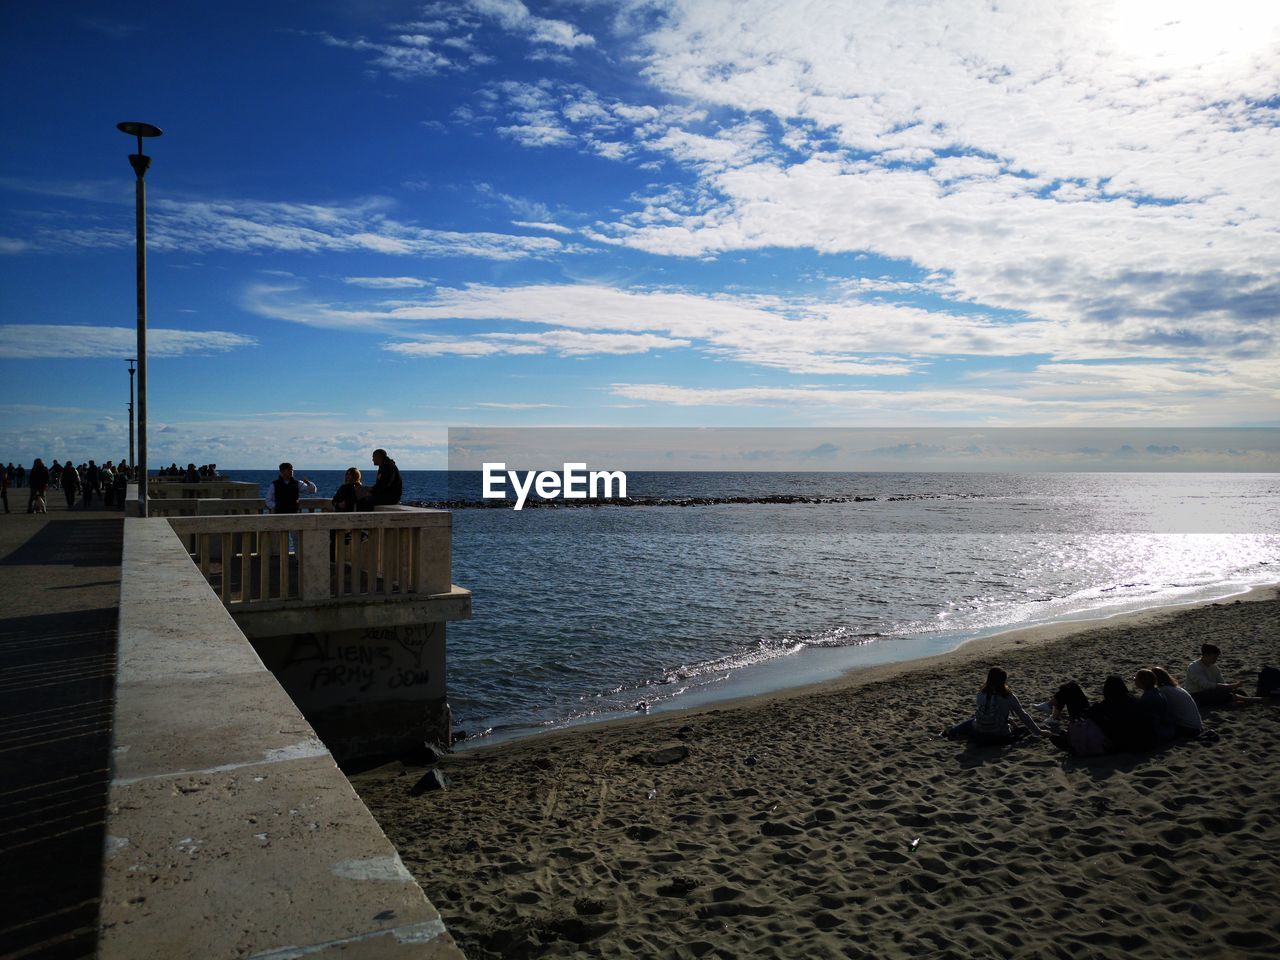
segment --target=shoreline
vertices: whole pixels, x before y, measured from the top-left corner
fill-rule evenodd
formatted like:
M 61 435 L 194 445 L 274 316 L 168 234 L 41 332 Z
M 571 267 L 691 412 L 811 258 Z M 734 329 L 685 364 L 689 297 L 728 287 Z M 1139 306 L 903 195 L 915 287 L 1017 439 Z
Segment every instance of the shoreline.
M 744 693 L 727 693 L 713 686 L 693 694 L 694 703 L 677 701 L 659 704 L 647 712 L 616 711 L 596 719 L 591 717 L 560 721 L 543 728 L 521 728 L 496 734 L 474 735 L 453 745 L 453 752 L 465 754 L 571 732 L 674 716 L 695 715 L 708 711 L 758 705 L 775 699 L 801 696 L 889 678 L 904 673 L 945 664 L 966 651 L 976 655 L 992 655 L 1007 647 L 1018 647 L 1028 643 L 1044 644 L 1109 623 L 1142 625 L 1147 620 L 1205 606 L 1240 600 L 1248 602 L 1280 595 L 1280 581 L 1246 586 L 1225 594 L 1091 616 L 1066 618 L 1042 623 L 1003 626 L 959 642 L 956 646 L 941 652 L 862 665 L 811 667 L 803 672 L 808 676 L 836 673 L 831 677 L 777 683 Z M 752 675 L 763 672 L 783 672 L 793 658 L 785 657 L 744 668 L 727 679 L 736 685 L 760 686 L 751 683 Z M 809 648 L 798 656 L 808 653 L 830 661 L 839 660 L 841 652 L 856 648 Z
M 1006 748 L 975 748 L 938 739 L 940 730 L 972 713 L 973 695 L 993 658 L 1009 671 L 1012 689 L 1029 704 L 1073 676 L 1096 698 L 1104 676 L 1162 663 L 1180 677 L 1205 640 L 1222 645 L 1224 671 L 1251 682 L 1259 665 L 1280 661 L 1280 590 L 1273 584 L 1233 599 L 987 637 L 931 660 L 885 665 L 814 688 L 688 712 L 623 718 L 448 755 L 435 768 L 449 780 L 446 790 L 414 791 L 426 770 L 394 764 L 350 778 L 469 956 L 488 957 L 873 957 L 1152 958 L 1186 955 L 1261 958 L 1280 950 L 1280 923 L 1270 906 L 1280 899 L 1280 773 L 1273 761 L 1280 739 L 1280 708 L 1263 705 L 1205 714 L 1219 740 L 1176 743 L 1148 754 L 1076 759 L 1037 739 Z

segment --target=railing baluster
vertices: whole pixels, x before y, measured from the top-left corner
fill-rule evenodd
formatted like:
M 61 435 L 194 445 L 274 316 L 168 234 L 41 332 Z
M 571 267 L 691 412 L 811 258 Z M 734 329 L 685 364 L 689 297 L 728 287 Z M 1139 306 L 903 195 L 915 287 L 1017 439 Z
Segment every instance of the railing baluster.
M 213 514 L 170 519 L 176 532 L 189 547 L 189 552 L 204 578 L 214 585 L 224 605 L 231 607 L 261 603 L 316 602 L 335 597 L 402 599 L 449 591 L 450 525 L 425 511 L 422 520 L 399 513 L 376 513 L 355 517 L 333 517 L 331 526 L 321 521 L 322 514 L 310 513 L 298 518 Z
M 274 537 L 271 532 L 263 531 L 257 535 L 259 576 L 259 601 L 265 601 L 270 599 L 270 575 L 271 571 L 270 562 L 273 541 Z
M 247 604 L 251 602 L 252 596 L 252 580 L 251 565 L 252 555 L 250 550 L 251 534 L 247 532 L 240 535 L 241 602 Z
M 289 579 L 289 570 L 290 566 L 288 542 L 289 532 L 277 531 L 279 551 L 278 573 L 279 577 L 279 598 L 283 600 L 291 598 L 291 593 Z
M 221 598 L 224 604 L 230 604 L 230 580 L 232 535 L 228 533 L 223 533 L 220 538 Z

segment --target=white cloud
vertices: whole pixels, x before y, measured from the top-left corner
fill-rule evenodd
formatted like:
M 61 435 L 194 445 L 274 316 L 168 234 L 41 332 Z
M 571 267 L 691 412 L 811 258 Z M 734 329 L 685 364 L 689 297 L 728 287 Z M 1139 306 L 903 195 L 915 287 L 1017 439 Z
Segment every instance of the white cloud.
M 478 402 L 474 405 L 478 407 L 489 408 L 517 410 L 540 409 L 561 408 L 565 405 L 548 403 L 535 403 L 513 402 L 508 403 L 498 402 Z
M 593 37 L 580 31 L 567 21 L 550 19 L 534 16 L 521 0 L 469 0 L 469 5 L 477 12 L 494 20 L 507 31 L 522 34 L 534 42 L 569 49 L 592 45 L 596 42 Z
M 563 244 L 553 237 L 535 237 L 479 231 L 469 232 L 428 229 L 399 221 L 388 215 L 393 203 L 386 198 L 376 197 L 339 204 L 229 200 L 156 199 L 150 205 L 148 243 L 156 251 L 226 251 L 239 253 L 274 252 L 326 253 L 371 252 L 400 257 L 472 257 L 502 261 L 549 256 L 563 250 Z M 132 245 L 136 239 L 128 229 L 76 228 L 72 229 L 45 227 L 38 232 L 35 246 L 111 247 Z
M 647 167 L 655 158 L 687 168 L 692 179 L 666 178 L 587 237 L 674 258 L 786 247 L 828 254 L 873 254 L 918 266 L 955 302 L 1028 315 L 1031 323 L 1011 328 L 942 315 L 927 338 L 860 329 L 855 317 L 828 314 L 863 349 L 917 350 L 998 353 L 1043 352 L 1058 357 L 1147 356 L 1276 357 L 1275 322 L 1280 315 L 1280 167 L 1274 103 L 1280 91 L 1280 6 L 1239 0 L 1211 7 L 1185 0 L 1072 0 L 1034 7 L 945 0 L 925 6 L 877 0 L 779 5 L 771 0 L 672 0 L 637 42 L 656 105 L 622 103 L 575 84 L 506 82 L 486 89 L 486 104 L 504 134 L 533 147 L 572 147 Z
M 75 325 L 12 324 L 0 326 L 0 357 L 19 359 L 51 358 L 58 359 L 106 358 L 125 358 L 136 355 L 137 341 L 136 329 Z M 217 331 L 190 331 L 155 328 L 147 330 L 147 348 L 150 359 L 226 352 L 235 349 L 257 345 L 256 339 L 239 334 Z
M 344 277 L 344 283 L 371 289 L 402 289 L 431 287 L 432 282 L 412 277 Z
M 513 226 L 529 229 L 538 230 L 560 234 L 572 234 L 574 231 L 570 228 L 556 223 L 548 222 L 520 221 L 512 221 Z

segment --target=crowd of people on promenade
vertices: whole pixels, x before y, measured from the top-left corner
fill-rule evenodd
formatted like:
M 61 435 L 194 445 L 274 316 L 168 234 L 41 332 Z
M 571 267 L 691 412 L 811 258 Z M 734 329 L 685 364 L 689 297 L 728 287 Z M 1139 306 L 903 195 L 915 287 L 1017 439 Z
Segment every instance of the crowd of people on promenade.
M 0 495 L 5 513 L 10 513 L 9 492 L 11 488 L 29 488 L 28 513 L 44 512 L 49 491 L 59 491 L 65 496 L 67 509 L 92 508 L 96 497 L 107 508 L 124 508 L 127 486 L 135 472 L 122 458 L 117 465 L 108 460 L 99 465 L 93 459 L 75 466 L 69 458 L 64 464 L 55 459 L 47 466 L 43 458 L 35 458 L 30 468 L 11 462 L 0 468 Z M 404 487 L 397 465 L 381 447 L 371 454 L 376 473 L 373 486 L 365 486 L 360 468 L 348 467 L 342 484 L 332 498 L 333 510 L 343 512 L 372 510 L 375 506 L 399 504 Z M 266 506 L 271 513 L 298 513 L 302 495 L 316 495 L 318 488 L 307 477 L 295 478 L 292 463 L 279 464 L 279 476 L 267 487 Z M 170 482 L 196 483 L 223 478 L 215 464 L 178 466 L 175 462 L 156 471 L 153 479 Z
M 206 464 L 198 467 L 193 463 L 189 463 L 185 469 L 172 462 L 168 468 L 162 468 L 157 472 L 156 479 L 173 482 L 196 483 L 213 480 L 222 479 L 215 464 Z
M 64 464 L 55 458 L 48 464 L 37 456 L 29 469 L 11 462 L 0 469 L 0 492 L 5 514 L 10 512 L 8 492 L 12 488 L 29 488 L 27 513 L 41 513 L 47 511 L 47 499 L 51 491 L 59 491 L 65 498 L 67 509 L 92 508 L 95 498 L 100 499 L 104 507 L 124 509 L 127 485 L 134 472 L 123 458 L 114 465 L 108 458 L 100 465 L 93 459 L 76 465 L 69 457 Z
M 1227 681 L 1218 665 L 1221 649 L 1212 643 L 1204 643 L 1199 658 L 1188 664 L 1182 683 L 1164 668 L 1154 666 L 1138 670 L 1132 677 L 1133 691 L 1122 677 L 1112 674 L 1103 681 L 1100 699 L 1092 703 L 1077 680 L 1066 681 L 1045 701 L 1032 708 L 1049 715 L 1043 726 L 1030 715 L 1008 685 L 1008 675 L 1001 667 L 992 667 L 977 696 L 974 716 L 945 731 L 942 736 L 984 746 L 1008 745 L 1030 736 L 1041 737 L 1078 757 L 1121 752 L 1142 753 L 1174 741 L 1207 737 L 1201 711 L 1214 708 L 1238 706 L 1267 701 L 1280 703 L 1280 669 L 1265 666 L 1259 672 L 1255 695 L 1246 695 L 1244 681 Z

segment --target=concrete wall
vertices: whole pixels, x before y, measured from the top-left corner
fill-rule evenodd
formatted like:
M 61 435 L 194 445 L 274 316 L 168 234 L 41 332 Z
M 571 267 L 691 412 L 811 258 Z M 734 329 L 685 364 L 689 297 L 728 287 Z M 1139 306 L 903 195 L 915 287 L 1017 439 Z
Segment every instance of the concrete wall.
M 330 632 L 313 632 L 253 640 L 253 646 L 339 762 L 360 758 L 404 757 L 425 743 L 448 747 L 452 724 L 445 689 L 445 623 L 438 622 L 399 626 L 366 626 L 360 629 Z
M 166 520 L 153 518 L 125 522 L 119 633 L 120 652 L 100 949 L 101 960 L 336 957 L 457 958 L 462 956 L 432 907 L 328 752 L 206 584 Z

